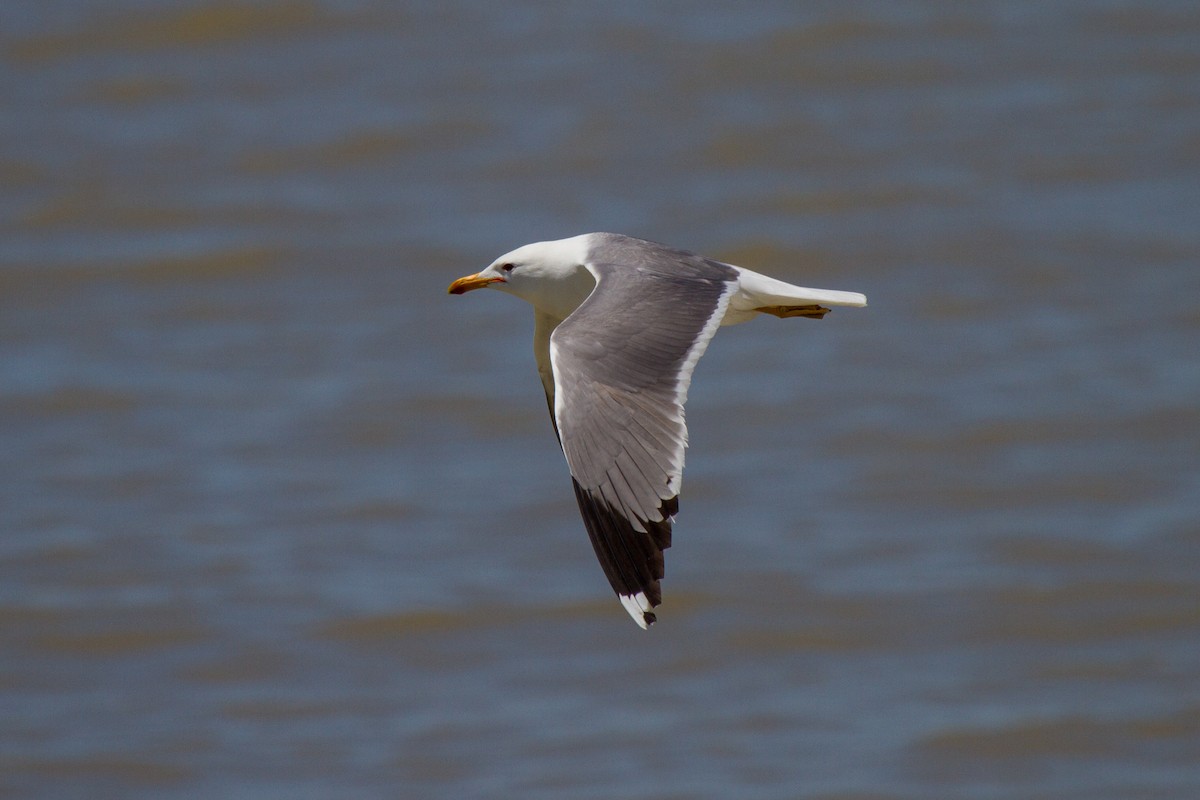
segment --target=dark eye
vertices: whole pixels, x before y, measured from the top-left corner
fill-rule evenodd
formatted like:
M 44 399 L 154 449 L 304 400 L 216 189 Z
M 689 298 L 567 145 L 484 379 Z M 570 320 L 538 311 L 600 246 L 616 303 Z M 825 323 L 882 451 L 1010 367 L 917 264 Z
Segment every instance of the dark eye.
M 509 273 L 514 269 L 514 265 L 511 263 L 505 263 L 500 268 L 502 272 Z

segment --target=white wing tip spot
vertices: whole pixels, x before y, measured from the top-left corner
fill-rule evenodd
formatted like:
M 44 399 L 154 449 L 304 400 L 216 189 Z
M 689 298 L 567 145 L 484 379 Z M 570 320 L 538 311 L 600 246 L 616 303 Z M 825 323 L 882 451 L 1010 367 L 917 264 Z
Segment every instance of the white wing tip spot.
M 652 608 L 644 593 L 639 592 L 635 595 L 618 595 L 623 606 L 633 619 L 642 629 L 647 629 L 655 621 L 654 616 L 651 612 Z

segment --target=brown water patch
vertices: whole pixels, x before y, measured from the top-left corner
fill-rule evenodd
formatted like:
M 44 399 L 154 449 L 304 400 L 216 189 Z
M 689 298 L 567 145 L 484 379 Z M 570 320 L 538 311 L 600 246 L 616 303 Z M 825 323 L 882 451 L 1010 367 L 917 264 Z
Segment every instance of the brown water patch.
M 1128 660 L 1112 662 L 1085 661 L 1039 666 L 1028 673 L 1040 682 L 1047 681 L 1069 681 L 1075 683 L 1082 681 L 1119 684 L 1127 682 L 1143 682 L 1150 679 L 1160 683 L 1173 678 L 1156 658 L 1149 654 Z M 1175 681 L 1182 676 L 1174 676 Z
M 852 631 L 833 625 L 798 629 L 778 630 L 741 630 L 727 638 L 734 649 L 761 653 L 798 651 L 810 653 L 841 653 L 878 647 L 881 643 L 878 630 L 874 633 L 863 631 Z
M 45 171 L 39 166 L 18 161 L 0 159 L 0 183 L 9 189 L 26 188 L 44 183 L 47 178 Z
M 1060 643 L 1095 641 L 1162 634 L 1200 636 L 1200 607 L 1195 586 L 1161 581 L 1114 581 L 1083 581 L 1053 588 L 1009 589 L 989 593 L 973 615 L 968 638 L 986 641 L 1039 641 Z
M 177 81 L 141 76 L 135 76 L 109 80 L 87 87 L 81 98 L 85 102 L 95 102 L 123 106 L 138 106 L 166 99 L 181 98 L 184 94 L 186 87 Z
M 71 633 L 65 632 L 45 633 L 32 637 L 32 644 L 37 648 L 49 653 L 81 657 L 132 655 L 194 644 L 207 636 L 197 629 L 150 630 L 138 628 Z
M 1081 23 L 1085 30 L 1115 34 L 1123 37 L 1132 36 L 1166 36 L 1180 37 L 1190 33 L 1200 34 L 1200 15 L 1196 15 L 1194 7 L 1184 4 L 1170 10 L 1162 7 L 1150 8 L 1140 4 L 1131 6 L 1099 7 L 1081 10 Z M 1139 55 L 1150 57 L 1153 53 L 1146 50 Z
M 328 222 L 328 216 L 320 212 L 295 208 L 229 205 L 200 210 L 173 204 L 173 199 L 154 196 L 112 192 L 101 182 L 83 180 L 69 190 L 51 197 L 22 215 L 17 224 L 19 228 L 35 231 L 55 231 L 65 228 L 126 232 L 137 232 L 202 226 L 242 228 L 249 225 L 270 226 L 285 229 L 301 226 L 307 227 Z M 68 265 L 47 265 L 35 271 L 68 270 Z
M 417 155 L 426 158 L 431 150 L 457 146 L 486 133 L 487 128 L 477 121 L 465 119 L 448 119 L 402 130 L 385 129 L 356 131 L 331 141 L 299 147 L 251 152 L 241 158 L 239 167 L 247 172 L 273 174 L 309 170 L 315 168 L 331 169 L 383 163 Z
M 0 412 L 25 416 L 54 417 L 64 415 L 99 412 L 106 413 L 126 412 L 137 406 L 137 398 L 131 394 L 91 387 L 65 386 L 51 391 L 34 394 L 0 396 Z
M 244 652 L 204 664 L 192 666 L 180 672 L 180 677 L 184 680 L 203 684 L 220 685 L 263 681 L 280 675 L 285 659 L 277 653 L 262 651 L 260 652 Z
M 193 212 L 149 201 L 123 200 L 113 198 L 97 186 L 84 186 L 66 194 L 53 197 L 40 207 L 29 212 L 21 220 L 21 227 L 39 230 L 84 226 L 114 230 L 158 229 L 194 225 L 204 222 L 201 216 Z
M 11 757 L 0 757 L 0 771 L 6 775 L 19 776 L 24 775 L 56 780 L 65 779 L 110 782 L 142 787 L 164 787 L 177 784 L 191 777 L 193 772 L 183 767 L 153 761 L 115 756 L 99 756 L 88 758 L 48 758 L 44 759 Z
M 914 463 L 881 467 L 867 471 L 861 486 L 855 487 L 855 498 L 895 509 L 928 508 L 969 512 L 1047 507 L 1070 505 L 1119 507 L 1151 502 L 1171 487 L 1165 478 L 1148 475 L 1062 475 L 1051 478 L 1031 475 L 997 483 L 994 476 L 981 471 L 982 455 L 966 454 L 958 470 L 941 465 L 924 466 Z
M 17 267 L 0 271 L 0 291 L 11 292 L 24 289 L 42 289 L 98 282 L 123 281 L 144 284 L 226 280 L 232 278 L 254 276 L 271 272 L 286 256 L 285 250 L 265 247 L 249 247 L 218 250 L 193 256 L 154 258 L 140 261 L 99 264 L 49 264 Z
M 333 517 L 340 520 L 356 522 L 402 522 L 411 518 L 416 510 L 412 505 L 396 502 L 370 501 L 339 510 Z
M 821 85 L 824 89 L 859 90 L 870 88 L 911 88 L 962 81 L 964 73 L 952 65 L 932 59 L 886 60 L 854 62 L 813 52 L 796 51 L 796 46 L 777 39 L 748 56 L 744 50 L 737 53 L 726 53 L 710 58 L 697 69 L 695 74 L 704 77 L 684 84 L 689 92 L 701 93 L 711 90 L 712 85 L 753 85 L 761 83 L 763 75 L 786 75 L 788 85 L 800 84 Z
M 348 617 L 330 621 L 317 627 L 315 633 L 318 637 L 347 643 L 376 644 L 417 636 L 457 632 L 465 630 L 575 620 L 585 617 L 602 617 L 621 612 L 616 601 L 605 598 L 527 607 L 491 604 L 456 610 L 438 609 Z M 710 603 L 706 594 L 677 591 L 669 594 L 661 608 L 662 613 L 680 617 Z
M 768 214 L 806 215 L 815 214 L 837 214 L 886 209 L 912 204 L 933 205 L 951 205 L 961 202 L 962 198 L 948 192 L 936 192 L 913 186 L 889 185 L 854 187 L 801 192 L 783 193 L 767 196 L 761 196 L 749 202 L 742 202 L 741 207 L 747 211 Z
M 707 56 L 688 71 L 698 83 L 691 87 L 694 91 L 711 91 L 711 85 L 760 85 L 769 76 L 778 76 L 779 81 L 794 84 L 820 85 L 825 87 L 902 86 L 910 87 L 955 77 L 955 70 L 930 58 L 892 59 L 875 63 L 862 58 L 851 60 L 839 54 L 849 48 L 868 46 L 871 42 L 883 39 L 894 41 L 913 37 L 904 28 L 884 21 L 847 14 L 818 23 L 781 29 L 748 48 L 743 41 L 724 47 L 709 47 Z
M 514 612 L 495 609 L 476 614 L 459 611 L 435 609 L 420 611 L 382 614 L 338 619 L 321 625 L 316 634 L 323 638 L 352 643 L 370 643 L 398 639 L 416 635 L 457 631 L 479 625 L 510 622 L 515 618 Z
M 789 247 L 770 240 L 751 240 L 720 248 L 713 256 L 721 261 L 772 274 L 789 273 L 809 275 L 834 274 L 838 264 L 835 255 L 827 251 L 814 249 Z
M 412 150 L 418 145 L 415 139 L 401 132 L 389 131 L 365 131 L 351 134 L 333 141 L 306 147 L 260 151 L 246 155 L 240 161 L 240 166 L 243 170 L 254 173 L 283 173 L 320 167 L 326 168 L 384 161 L 394 158 L 397 154 Z
M 23 645 L 49 628 L 64 625 L 67 615 L 63 611 L 4 605 L 0 607 L 0 647 L 9 652 Z M 37 682 L 41 677 L 35 672 L 5 674 L 3 680 L 4 684 L 12 686 L 27 685 Z
M 549 426 L 545 407 L 523 405 L 508 407 L 482 396 L 450 395 L 439 396 L 433 393 L 402 397 L 393 419 L 403 426 L 398 432 L 402 436 L 427 429 L 431 421 L 444 420 L 443 424 L 460 429 L 469 429 L 473 440 L 481 442 L 510 438 L 515 435 L 537 435 L 545 432 Z M 358 436 L 370 435 L 371 431 L 355 431 L 362 426 L 350 419 L 336 423 L 334 431 L 362 444 Z M 464 371 L 483 368 L 487 355 L 483 349 L 472 353 L 459 364 Z M 374 433 L 388 433 L 389 438 L 394 435 L 392 423 L 383 421 Z M 524 378 L 536 380 L 531 373 Z
M 121 269 L 119 275 L 123 278 L 140 283 L 181 282 L 219 280 L 266 272 L 277 266 L 285 255 L 281 250 L 263 247 L 251 247 L 215 251 L 197 256 L 160 259 L 135 264 Z
M 1092 567 L 1118 567 L 1128 562 L 1128 555 L 1123 549 L 1097 542 L 1076 540 L 1051 539 L 1041 536 L 1026 535 L 1022 536 L 1007 536 L 992 543 L 989 549 L 997 561 L 1019 566 Z
M 209 46 L 256 39 L 285 37 L 308 31 L 327 30 L 336 20 L 320 13 L 318 4 L 304 0 L 281 0 L 273 3 L 220 2 L 154 13 L 146 9 L 134 13 L 102 15 L 92 19 L 87 26 L 72 32 L 38 35 L 15 43 L 9 47 L 9 57 L 22 62 L 36 62 L 70 57 L 82 54 L 114 50 L 138 50 Z
M 735 649 L 762 652 L 808 651 L 829 653 L 864 650 L 888 646 L 914 637 L 913 622 L 928 619 L 927 599 L 920 596 L 871 596 L 818 594 L 792 585 L 787 577 L 759 576 L 754 597 L 743 599 L 740 604 L 748 610 L 748 620 L 775 620 L 775 625 L 768 627 L 747 623 L 729 635 Z
M 31 624 L 43 625 L 53 621 L 64 619 L 64 612 L 55 609 L 35 608 L 20 606 L 0 605 L 0 627 L 12 625 Z
M 1135 719 L 1102 720 L 1080 716 L 1021 723 L 990 729 L 966 728 L 945 731 L 925 738 L 919 747 L 943 756 L 1001 759 L 1044 757 L 1127 757 L 1139 747 L 1166 742 L 1188 743 L 1200 739 L 1200 709 L 1190 708 L 1172 715 Z
M 1041 153 L 1029 155 L 1016 169 L 1014 174 L 1026 182 L 1037 185 L 1062 185 L 1074 187 L 1084 186 L 1088 184 L 1128 179 L 1133 171 L 1132 165 L 1102 156 L 1092 157 L 1056 154 L 1052 157 Z
M 817 22 L 780 31 L 772 35 L 765 46 L 765 51 L 783 54 L 812 51 L 824 48 L 833 48 L 847 43 L 895 37 L 899 32 L 896 26 L 885 23 L 881 20 L 854 16 L 848 14 L 838 17 L 823 19 Z
M 1200 407 L 1179 406 L 1156 408 L 1107 420 L 1078 415 L 1029 419 L 989 420 L 942 435 L 917 435 L 895 428 L 862 428 L 839 436 L 833 444 L 840 454 L 890 453 L 901 452 L 909 455 L 993 457 L 998 450 L 1016 445 L 1043 445 L 1085 443 L 1096 440 L 1098 433 L 1141 443 L 1150 442 L 1175 443 L 1183 432 L 1200 430 Z
M 290 702 L 264 699 L 225 704 L 219 712 L 225 717 L 243 720 L 270 721 L 292 721 L 311 718 L 333 716 L 357 711 L 366 712 L 370 710 L 365 708 L 355 709 L 353 705 L 345 702 L 331 703 L 318 703 Z
M 461 751 L 461 743 L 477 735 L 484 735 L 490 741 L 499 741 L 504 732 L 496 729 L 495 725 L 487 726 L 483 725 L 469 726 L 441 719 L 425 726 L 420 735 L 421 747 L 398 748 L 392 758 L 391 765 L 410 780 L 441 782 L 457 780 L 471 774 L 474 765 Z
M 734 129 L 716 134 L 694 156 L 697 167 L 723 169 L 732 169 L 757 165 L 769 165 L 772 169 L 799 168 L 813 174 L 827 174 L 845 167 L 866 168 L 874 156 L 850 149 L 845 143 L 834 139 L 826 129 L 805 121 L 789 120 L 769 125 Z M 888 263 L 889 259 L 885 259 L 880 263 Z
M 944 320 L 967 323 L 986 317 L 995 312 L 996 302 L 990 297 L 957 294 L 932 287 L 928 292 L 924 292 L 907 311 L 915 316 L 935 320 Z

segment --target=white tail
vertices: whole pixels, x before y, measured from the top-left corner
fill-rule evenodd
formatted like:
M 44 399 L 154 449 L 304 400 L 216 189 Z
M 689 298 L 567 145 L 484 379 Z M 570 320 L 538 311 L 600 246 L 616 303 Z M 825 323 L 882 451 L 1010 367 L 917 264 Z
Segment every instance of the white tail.
M 829 310 L 823 306 L 865 307 L 867 303 L 865 295 L 854 292 L 799 287 L 740 267 L 733 267 L 739 271 L 739 287 L 730 300 L 722 325 L 729 325 L 747 321 L 758 313 L 769 313 L 779 316 L 797 316 L 820 317 Z

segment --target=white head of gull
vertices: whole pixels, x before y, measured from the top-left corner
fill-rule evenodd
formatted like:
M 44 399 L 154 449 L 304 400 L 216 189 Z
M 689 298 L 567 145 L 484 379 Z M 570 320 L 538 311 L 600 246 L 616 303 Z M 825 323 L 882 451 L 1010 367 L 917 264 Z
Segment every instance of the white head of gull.
M 746 269 L 652 242 L 610 233 L 591 233 L 560 240 L 528 244 L 498 258 L 483 271 L 453 281 L 448 292 L 458 294 L 483 287 L 502 290 L 528 301 L 535 309 L 535 357 L 555 429 L 568 464 L 581 514 L 601 567 L 626 610 L 642 629 L 655 622 L 664 571 L 663 551 L 670 546 L 687 442 L 684 407 L 694 367 L 719 326 L 741 323 L 763 313 L 781 317 L 821 318 L 834 306 L 865 307 L 867 299 L 859 293 L 798 287 Z

